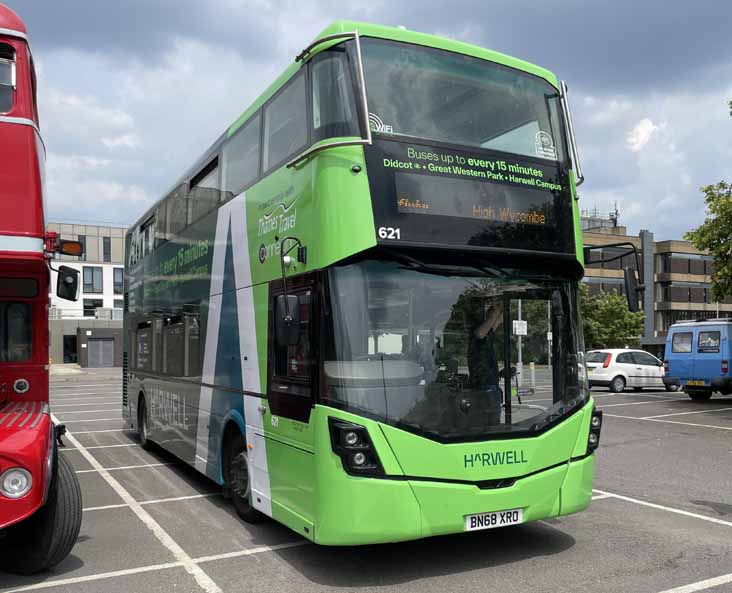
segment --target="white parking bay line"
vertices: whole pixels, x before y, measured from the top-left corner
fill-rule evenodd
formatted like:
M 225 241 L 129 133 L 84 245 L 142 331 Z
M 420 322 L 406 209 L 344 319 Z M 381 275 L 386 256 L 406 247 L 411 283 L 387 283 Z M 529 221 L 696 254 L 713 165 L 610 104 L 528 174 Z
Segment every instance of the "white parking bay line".
M 155 463 L 136 465 L 120 466 L 114 467 L 110 467 L 102 468 L 108 471 L 114 471 L 136 469 L 148 468 L 155 467 L 160 467 L 176 465 L 175 463 L 164 463 Z M 87 469 L 85 470 L 78 470 L 74 473 L 78 474 L 93 473 L 99 471 L 96 469 Z
M 220 496 L 220 493 L 206 493 L 200 494 L 183 496 L 152 500 L 144 501 L 140 501 L 140 504 L 144 506 L 183 501 Z M 113 509 L 124 508 L 128 507 L 128 505 L 124 503 L 116 504 L 93 507 L 89 507 L 82 509 L 84 512 L 93 511 Z
M 95 413 L 106 412 L 108 413 L 114 410 L 106 409 L 95 409 L 93 410 L 78 410 L 74 411 L 70 410 L 65 410 L 61 412 L 61 413 L 65 415 L 74 414 L 82 414 Z
M 86 446 L 85 449 L 104 449 L 109 448 L 132 447 L 136 447 L 140 445 L 136 443 L 126 443 L 124 444 L 98 445 L 90 446 Z M 74 447 L 65 447 L 58 450 L 64 452 L 73 451 L 80 451 L 81 449 Z M 82 433 L 73 433 L 76 434 L 84 434 Z
M 660 398 L 667 399 L 672 396 L 668 394 L 660 395 L 656 395 L 644 392 L 634 393 L 627 392 L 619 393 L 611 393 L 597 394 L 593 392 L 592 395 L 593 399 L 595 398 L 614 397 L 629 397 L 633 398 L 637 397 L 652 398 Z M 688 398 L 677 398 L 681 400 L 685 400 Z
M 725 575 L 708 579 L 694 583 L 666 590 L 660 593 L 693 593 L 726 584 L 732 583 L 732 573 Z
M 693 518 L 728 527 L 732 527 L 732 522 L 719 519 L 705 515 L 691 512 L 641 500 L 617 494 L 595 489 L 592 491 L 601 495 L 606 495 L 611 498 L 614 498 L 639 505 Z
M 66 437 L 74 446 L 78 448 L 83 456 L 99 474 L 130 508 L 160 542 L 165 547 L 169 550 L 176 560 L 175 565 L 181 565 L 188 573 L 192 575 L 201 588 L 207 593 L 222 593 L 220 588 L 213 580 L 183 549 L 163 528 L 108 471 L 104 469 L 100 462 L 71 434 L 67 433 Z
M 644 417 L 643 419 L 649 420 L 650 419 L 662 418 L 674 416 L 694 414 L 713 412 L 727 411 L 732 410 L 732 407 L 726 407 L 728 408 L 705 409 L 686 412 L 682 412 L 674 413 Z
M 619 418 L 643 421 L 664 423 L 696 427 L 716 429 L 732 431 L 732 427 L 728 427 L 715 425 L 702 424 L 685 422 L 652 418 L 635 417 L 629 416 L 610 414 L 604 414 L 604 417 L 608 417 Z
M 268 546 L 262 546 L 250 549 L 245 549 L 233 552 L 201 557 L 194 559 L 194 562 L 201 563 L 233 558 L 250 555 L 259 554 L 266 552 L 274 551 L 307 545 L 311 543 L 310 541 L 306 540 L 279 544 Z
M 122 420 L 122 417 L 116 417 L 114 418 L 88 419 L 81 419 L 61 420 L 57 421 L 63 423 L 61 424 L 88 422 L 98 422 L 105 421 Z
M 636 402 L 630 402 L 610 404 L 598 405 L 597 408 L 599 409 L 612 407 L 623 406 L 630 406 L 648 404 L 657 404 L 662 403 L 665 401 L 682 401 L 678 399 L 672 399 L 660 400 L 656 399 L 656 400 Z
M 109 429 L 103 430 L 81 431 L 74 431 L 74 434 L 78 435 L 83 434 L 97 434 L 101 433 L 124 432 L 137 432 L 137 429 L 127 428 L 120 429 Z
M 57 405 L 56 402 L 82 402 L 109 401 L 120 402 L 123 400 L 121 398 L 111 397 L 71 397 L 67 398 L 61 397 L 51 397 L 51 405 L 55 407 Z M 80 404 L 73 404 L 76 405 L 82 405 Z
M 5 593 L 19 593 L 25 591 L 29 591 L 82 583 L 124 576 L 132 575 L 184 566 L 183 561 L 179 561 L 160 564 L 152 565 L 131 569 L 127 569 L 78 577 L 74 577 L 43 582 L 25 586 L 9 590 Z
M 613 497 L 611 495 L 607 494 L 598 494 L 600 495 L 592 496 L 591 501 L 592 499 L 592 501 L 605 499 Z
M 67 407 L 71 407 L 94 406 L 105 406 L 120 405 L 120 402 L 116 401 L 111 401 L 108 403 L 84 403 L 62 404 L 56 404 L 52 402 L 53 408 Z
M 52 580 L 25 586 L 9 590 L 5 593 L 17 593 L 75 584 L 151 572 L 179 567 L 187 568 L 183 560 L 161 564 L 151 565 L 135 568 L 63 579 Z M 307 540 L 260 547 L 198 558 L 191 560 L 196 567 L 198 563 L 210 562 L 244 556 L 260 554 L 310 544 Z

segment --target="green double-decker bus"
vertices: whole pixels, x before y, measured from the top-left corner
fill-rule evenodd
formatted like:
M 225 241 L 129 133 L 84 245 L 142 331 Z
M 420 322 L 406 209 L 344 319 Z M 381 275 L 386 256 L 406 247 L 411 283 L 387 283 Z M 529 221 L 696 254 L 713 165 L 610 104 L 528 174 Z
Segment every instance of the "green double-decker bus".
M 406 30 L 352 22 L 337 22 L 326 29 L 127 233 L 123 414 L 145 447 L 155 442 L 217 482 L 246 521 L 272 517 L 313 542 L 335 546 L 387 542 L 510 525 L 577 512 L 589 505 L 601 421 L 588 392 L 578 305 L 578 283 L 583 274 L 582 240 L 575 186 L 581 179 L 565 88 L 548 70 L 479 47 Z M 529 374 L 521 362 L 534 362 L 532 381 Z

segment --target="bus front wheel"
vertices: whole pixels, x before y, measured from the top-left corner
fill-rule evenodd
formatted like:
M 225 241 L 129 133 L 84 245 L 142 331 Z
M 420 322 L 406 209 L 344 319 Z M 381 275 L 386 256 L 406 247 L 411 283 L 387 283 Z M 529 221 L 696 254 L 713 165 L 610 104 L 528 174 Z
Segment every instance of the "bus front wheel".
M 258 523 L 265 519 L 264 515 L 253 507 L 251 503 L 252 494 L 251 489 L 249 466 L 249 461 L 245 447 L 243 438 L 240 433 L 230 437 L 227 441 L 226 453 L 224 460 L 225 491 L 230 495 L 237 514 L 245 521 L 251 523 Z

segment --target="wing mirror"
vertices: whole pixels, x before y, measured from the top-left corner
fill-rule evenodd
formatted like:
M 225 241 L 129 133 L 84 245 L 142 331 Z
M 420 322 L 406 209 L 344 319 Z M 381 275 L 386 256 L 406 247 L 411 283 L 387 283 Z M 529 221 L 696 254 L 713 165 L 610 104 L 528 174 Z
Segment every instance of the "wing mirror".
M 275 331 L 276 341 L 278 346 L 285 346 L 296 345 L 299 340 L 300 329 L 299 308 L 299 298 L 295 295 L 285 295 L 283 294 L 276 297 L 275 326 Z
M 79 285 L 79 271 L 73 268 L 66 266 L 60 266 L 57 271 L 57 280 L 56 293 L 58 297 L 67 300 L 74 301 L 78 301 Z

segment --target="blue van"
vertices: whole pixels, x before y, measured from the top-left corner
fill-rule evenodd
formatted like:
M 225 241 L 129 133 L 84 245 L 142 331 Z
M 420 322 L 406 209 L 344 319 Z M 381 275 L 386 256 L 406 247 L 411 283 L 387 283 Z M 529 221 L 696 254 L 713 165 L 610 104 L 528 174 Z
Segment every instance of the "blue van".
M 691 399 L 699 401 L 708 400 L 714 391 L 726 395 L 732 394 L 732 376 L 730 372 L 730 338 L 732 334 L 732 319 L 710 319 L 690 322 L 676 323 L 670 327 L 666 342 L 664 364 L 665 368 L 664 385 L 669 386 L 676 385 L 684 389 Z

